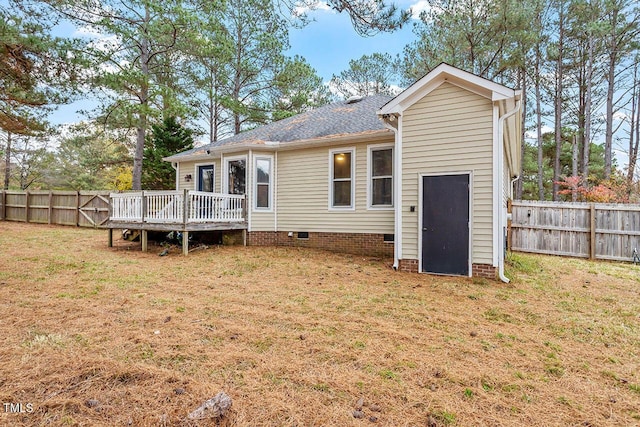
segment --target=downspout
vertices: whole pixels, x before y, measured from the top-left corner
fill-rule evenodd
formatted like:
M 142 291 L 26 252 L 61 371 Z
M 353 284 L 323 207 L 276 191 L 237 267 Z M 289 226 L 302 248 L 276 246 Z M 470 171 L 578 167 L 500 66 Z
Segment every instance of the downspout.
M 253 193 L 254 188 L 253 185 L 253 170 L 254 164 L 253 155 L 253 151 L 249 150 L 245 173 L 245 203 L 247 207 L 247 232 L 252 232 L 252 221 L 253 199 L 255 196 Z
M 393 191 L 394 199 L 394 261 L 392 268 L 397 271 L 399 267 L 399 263 L 401 239 L 401 222 L 402 218 L 401 213 L 401 178 L 402 170 L 401 163 L 402 155 L 398 132 L 398 128 L 393 126 L 390 122 L 392 120 L 396 121 L 396 126 L 399 126 L 398 115 L 383 116 L 382 121 L 384 126 L 394 132 L 395 137 L 394 140 L 394 177 L 393 181 L 394 185 Z
M 519 99 L 513 109 L 500 116 L 498 122 L 498 139 L 500 151 L 500 158 L 498 164 L 498 173 L 499 177 L 498 184 L 498 191 L 500 198 L 504 197 L 504 139 L 504 121 L 518 112 L 521 106 L 521 100 Z M 500 204 L 499 219 L 500 245 L 500 249 L 498 255 L 498 271 L 499 279 L 505 283 L 509 283 L 510 281 L 504 274 L 504 232 L 506 225 L 505 217 L 501 200 Z M 512 188 L 509 192 L 512 193 Z
M 514 192 L 513 187 L 515 182 L 519 179 L 520 179 L 520 175 L 516 175 L 510 182 L 510 194 L 509 194 L 511 199 L 513 200 L 514 196 Z
M 176 191 L 179 190 L 179 163 L 175 162 L 171 162 L 172 169 L 173 168 L 176 172 L 176 176 L 175 185 Z
M 273 199 L 274 221 L 274 230 L 276 237 L 278 230 L 278 212 L 277 208 L 278 192 L 278 150 L 276 150 L 274 154 L 273 180 Z

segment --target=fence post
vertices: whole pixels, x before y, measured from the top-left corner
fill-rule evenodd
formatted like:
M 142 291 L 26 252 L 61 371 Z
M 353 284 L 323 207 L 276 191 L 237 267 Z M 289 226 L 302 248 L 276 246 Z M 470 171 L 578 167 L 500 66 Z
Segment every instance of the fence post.
M 2 195 L 1 199 L 2 205 L 2 209 L 0 212 L 2 216 L 2 220 L 6 220 L 6 190 L 2 190 Z
M 29 223 L 29 201 L 30 195 L 29 191 L 26 191 L 25 194 L 25 222 Z
M 76 197 L 75 216 L 75 221 L 76 227 L 80 227 L 80 205 L 81 207 L 80 199 L 81 195 L 79 190 L 77 191 L 76 192 Z
M 51 191 L 49 191 L 48 200 L 48 206 L 49 204 L 48 211 L 48 225 L 50 225 L 52 224 L 53 204 L 53 192 Z
M 596 258 L 596 217 L 595 204 L 591 202 L 590 207 L 590 259 L 593 260 Z

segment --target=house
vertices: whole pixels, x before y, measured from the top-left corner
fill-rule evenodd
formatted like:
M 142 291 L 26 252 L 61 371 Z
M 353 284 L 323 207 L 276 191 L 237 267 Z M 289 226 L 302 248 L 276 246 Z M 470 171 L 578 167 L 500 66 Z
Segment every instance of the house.
M 379 95 L 332 104 L 248 131 L 220 141 L 166 158 L 176 168 L 176 194 L 211 194 L 215 197 L 245 197 L 241 222 L 234 222 L 234 228 L 243 228 L 247 245 L 305 246 L 368 255 L 393 257 L 395 270 L 506 279 L 503 273 L 507 201 L 512 195 L 512 182 L 520 169 L 521 135 L 520 91 L 511 89 L 446 64 L 442 64 L 394 98 Z

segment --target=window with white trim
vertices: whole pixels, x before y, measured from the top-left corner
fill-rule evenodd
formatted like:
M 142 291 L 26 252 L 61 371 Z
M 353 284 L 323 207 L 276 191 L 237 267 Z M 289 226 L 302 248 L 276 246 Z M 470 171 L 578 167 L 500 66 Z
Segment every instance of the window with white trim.
M 260 210 L 267 210 L 271 209 L 272 167 L 272 158 L 268 157 L 255 157 L 255 209 Z
M 355 169 L 355 149 L 339 149 L 330 151 L 330 174 L 331 186 L 330 190 L 331 204 L 331 208 L 340 209 L 351 209 L 354 207 Z
M 236 194 L 241 195 L 246 193 L 246 160 L 242 157 L 237 159 L 230 159 L 226 160 L 227 184 L 227 194 Z
M 370 154 L 369 158 L 370 166 L 370 172 L 369 199 L 371 207 L 393 207 L 393 148 L 386 145 L 386 147 L 375 148 L 375 147 L 370 148 Z

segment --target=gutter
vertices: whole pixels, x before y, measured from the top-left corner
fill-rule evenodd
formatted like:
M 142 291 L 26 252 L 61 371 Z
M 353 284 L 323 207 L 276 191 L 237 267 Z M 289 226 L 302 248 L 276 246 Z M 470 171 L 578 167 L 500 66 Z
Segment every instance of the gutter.
M 207 149 L 203 147 L 200 148 L 205 152 L 198 154 L 193 154 L 181 156 L 175 155 L 163 158 L 164 161 L 177 162 L 196 160 L 220 154 L 247 150 L 253 149 L 279 151 L 284 150 L 320 146 L 326 146 L 348 142 L 368 142 L 379 139 L 382 140 L 389 137 L 389 132 L 385 128 L 380 130 L 366 131 L 353 134 L 333 135 L 317 138 L 287 142 L 267 141 L 256 141 L 250 142 L 232 143 Z
M 498 124 L 498 137 L 500 152 L 500 159 L 498 163 L 498 193 L 500 198 L 502 198 L 504 193 L 504 127 L 505 120 L 518 112 L 521 107 L 521 99 L 518 99 L 514 108 L 499 117 Z M 499 218 L 498 217 L 499 223 L 498 227 L 500 234 L 500 249 L 498 255 L 498 273 L 500 280 L 507 284 L 511 281 L 504 275 L 504 230 L 506 226 L 505 214 L 503 213 L 502 202 L 500 203 Z

